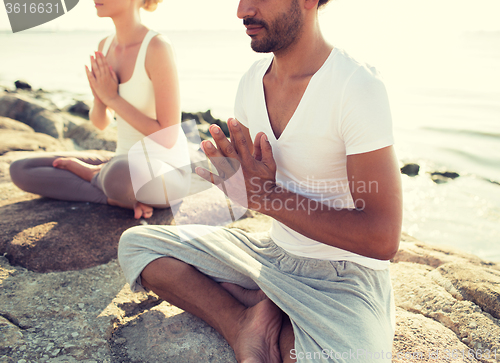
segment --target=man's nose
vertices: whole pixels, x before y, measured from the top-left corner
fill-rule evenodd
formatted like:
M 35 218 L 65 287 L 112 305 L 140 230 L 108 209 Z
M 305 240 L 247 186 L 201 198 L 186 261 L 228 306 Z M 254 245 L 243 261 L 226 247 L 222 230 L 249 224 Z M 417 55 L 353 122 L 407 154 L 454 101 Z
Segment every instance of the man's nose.
M 250 18 L 255 16 L 256 14 L 256 9 L 254 5 L 255 0 L 240 0 L 239 3 L 237 11 L 237 17 L 241 19 Z

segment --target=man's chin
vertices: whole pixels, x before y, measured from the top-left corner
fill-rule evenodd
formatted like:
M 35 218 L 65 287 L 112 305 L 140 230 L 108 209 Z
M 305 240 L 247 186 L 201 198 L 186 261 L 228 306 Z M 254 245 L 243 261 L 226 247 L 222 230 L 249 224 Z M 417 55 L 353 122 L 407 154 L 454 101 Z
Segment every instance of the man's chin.
M 256 39 L 252 39 L 251 44 L 250 44 L 253 51 L 257 52 L 258 53 L 268 53 L 272 52 L 272 48 L 271 50 L 270 47 L 263 44 L 257 40 Z

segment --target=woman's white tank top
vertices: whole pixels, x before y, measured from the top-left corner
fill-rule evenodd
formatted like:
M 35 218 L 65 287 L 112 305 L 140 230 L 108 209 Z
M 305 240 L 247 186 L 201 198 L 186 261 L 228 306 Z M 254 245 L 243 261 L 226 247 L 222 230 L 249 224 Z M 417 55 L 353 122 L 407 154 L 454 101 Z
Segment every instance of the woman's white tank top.
M 156 105 L 153 85 L 146 71 L 145 63 L 148 46 L 152 38 L 159 33 L 149 30 L 143 40 L 137 56 L 132 76 L 127 82 L 119 84 L 118 91 L 120 96 L 147 116 L 156 120 Z M 178 130 L 178 135 L 176 143 L 171 149 L 161 148 L 161 155 L 157 155 L 159 159 L 175 167 L 182 168 L 190 164 L 189 154 L 186 137 L 181 127 L 176 127 Z M 128 154 L 132 146 L 144 139 L 145 135 L 138 131 L 128 123 L 118 114 L 116 114 L 117 126 L 117 144 L 116 155 Z M 115 35 L 111 35 L 106 40 L 102 52 L 106 56 Z M 155 155 L 149 155 L 150 158 L 155 157 Z

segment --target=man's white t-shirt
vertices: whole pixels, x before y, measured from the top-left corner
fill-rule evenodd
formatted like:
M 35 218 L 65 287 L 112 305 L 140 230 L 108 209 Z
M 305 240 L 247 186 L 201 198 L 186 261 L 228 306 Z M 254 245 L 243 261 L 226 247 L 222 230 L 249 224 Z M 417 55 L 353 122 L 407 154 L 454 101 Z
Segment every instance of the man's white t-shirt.
M 264 132 L 269 139 L 277 166 L 276 182 L 286 189 L 337 209 L 354 209 L 354 203 L 349 188 L 362 188 L 366 191 L 377 188 L 376 183 L 366 184 L 354 183 L 352 176 L 347 175 L 346 159 L 348 155 L 370 152 L 393 144 L 392 121 L 386 89 L 375 69 L 357 62 L 343 51 L 335 48 L 322 66 L 312 77 L 294 114 L 278 139 L 274 135 L 269 120 L 264 92 L 263 79 L 272 62 L 272 57 L 255 62 L 241 79 L 235 102 L 235 118 L 248 128 L 253 141 L 258 132 Z M 290 253 L 298 256 L 339 261 L 351 261 L 378 270 L 387 268 L 388 262 L 366 257 L 313 240 L 295 231 L 289 226 L 274 220 L 270 232 L 271 237 L 276 244 Z M 300 208 L 308 210 L 309 206 L 292 204 L 280 205 L 268 204 L 272 208 Z

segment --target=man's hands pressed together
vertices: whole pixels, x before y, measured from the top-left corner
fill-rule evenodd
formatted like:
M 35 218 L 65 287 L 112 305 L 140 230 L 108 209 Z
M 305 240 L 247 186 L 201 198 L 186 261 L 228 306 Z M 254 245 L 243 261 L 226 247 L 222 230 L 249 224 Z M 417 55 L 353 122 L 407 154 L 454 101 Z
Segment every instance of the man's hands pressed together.
M 235 119 L 229 119 L 228 124 L 231 140 L 228 140 L 220 128 L 215 125 L 210 126 L 210 132 L 216 143 L 216 147 L 209 141 L 203 141 L 202 146 L 205 153 L 217 170 L 218 175 L 200 167 L 196 169 L 197 174 L 206 180 L 216 185 L 234 201 L 247 208 L 258 211 L 262 208 L 263 202 L 276 188 L 276 164 L 272 152 L 272 148 L 265 134 L 261 131 L 257 134 L 252 147 L 239 122 Z M 253 149 L 253 153 L 249 150 Z
M 347 156 L 347 171 L 357 183 L 375 182 L 377 186 L 376 190 L 360 193 L 355 189 L 350 191 L 354 200 L 363 200 L 362 208 L 340 210 L 322 206 L 320 201 L 311 200 L 301 195 L 285 189 L 276 183 L 276 165 L 271 146 L 263 132 L 257 133 L 253 146 L 249 136 L 244 135 L 248 131 L 236 120 L 231 118 L 228 122 L 231 140 L 228 140 L 218 126 L 212 124 L 210 131 L 215 141 L 216 147 L 209 141 L 203 141 L 202 147 L 208 157 L 216 168 L 219 176 L 200 167 L 196 169 L 197 174 L 216 185 L 233 201 L 247 208 L 263 213 L 285 224 L 296 231 L 314 240 L 368 257 L 384 260 L 392 259 L 399 244 L 402 213 L 401 189 L 399 171 L 393 149 L 389 147 L 362 154 Z

